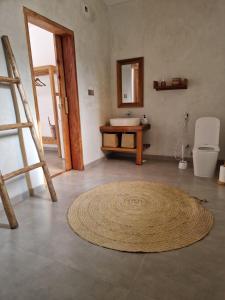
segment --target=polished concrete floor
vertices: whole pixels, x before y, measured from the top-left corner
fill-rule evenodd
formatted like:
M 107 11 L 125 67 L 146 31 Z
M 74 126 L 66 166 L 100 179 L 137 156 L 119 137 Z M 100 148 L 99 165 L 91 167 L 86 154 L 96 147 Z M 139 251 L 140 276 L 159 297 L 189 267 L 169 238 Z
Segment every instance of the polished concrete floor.
M 45 149 L 44 151 L 45 159 L 48 165 L 49 171 L 52 177 L 53 176 L 57 174 L 61 173 L 65 171 L 65 160 L 59 157 L 58 155 L 58 151 L 56 150 L 47 150 Z
M 112 159 L 102 161 L 83 172 L 68 172 L 53 179 L 59 199 L 58 203 L 51 204 L 47 193 L 43 193 L 16 205 L 15 211 L 21 226 L 16 230 L 8 230 L 3 224 L 0 228 L 0 300 L 31 300 L 35 299 L 74 300 L 199 300 L 225 300 L 225 187 L 217 185 L 216 178 L 212 180 L 193 177 L 191 168 L 185 171 L 179 171 L 175 162 L 148 161 L 142 166 L 136 166 L 133 161 L 127 160 Z M 192 195 L 209 201 L 203 204 L 215 215 L 215 224 L 209 235 L 203 240 L 183 249 L 162 253 L 136 254 L 120 252 L 102 248 L 91 244 L 75 235 L 68 226 L 66 216 L 68 207 L 79 194 L 101 184 L 121 180 L 149 180 L 166 183 L 183 189 Z M 6 223 L 3 212 L 1 214 L 1 223 Z

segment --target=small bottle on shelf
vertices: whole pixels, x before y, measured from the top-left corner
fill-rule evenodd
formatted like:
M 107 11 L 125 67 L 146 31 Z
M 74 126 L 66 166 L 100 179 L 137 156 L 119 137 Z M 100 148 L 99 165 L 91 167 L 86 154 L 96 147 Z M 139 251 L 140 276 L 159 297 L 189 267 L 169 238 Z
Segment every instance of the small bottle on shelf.
M 141 120 L 141 124 L 144 125 L 148 124 L 149 122 L 148 123 L 148 119 L 145 114 L 144 116 L 143 114 L 143 118 Z

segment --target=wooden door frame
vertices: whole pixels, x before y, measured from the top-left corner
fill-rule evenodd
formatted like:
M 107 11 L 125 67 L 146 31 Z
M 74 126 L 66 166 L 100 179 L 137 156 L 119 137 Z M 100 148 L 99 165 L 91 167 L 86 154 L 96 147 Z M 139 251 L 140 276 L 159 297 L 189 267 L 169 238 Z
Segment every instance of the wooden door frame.
M 54 34 L 55 40 L 55 48 L 58 71 L 60 95 L 61 96 L 63 132 L 64 140 L 64 145 L 66 161 L 66 170 L 74 169 L 77 170 L 84 170 L 83 158 L 82 139 L 81 134 L 80 115 L 78 91 L 76 64 L 76 59 L 74 37 L 74 32 L 71 30 L 41 15 L 23 6 L 23 8 L 25 23 L 29 59 L 32 78 L 33 91 L 36 111 L 37 122 L 40 123 L 40 116 L 38 110 L 38 106 L 36 89 L 34 79 L 33 63 L 32 58 L 28 23 L 33 24 Z

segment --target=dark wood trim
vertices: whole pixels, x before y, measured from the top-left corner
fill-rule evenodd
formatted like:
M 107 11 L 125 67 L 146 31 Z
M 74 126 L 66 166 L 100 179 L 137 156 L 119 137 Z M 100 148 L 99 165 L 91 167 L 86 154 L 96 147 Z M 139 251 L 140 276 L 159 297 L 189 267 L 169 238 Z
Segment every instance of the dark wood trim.
M 55 46 L 56 58 L 58 73 L 57 72 L 58 78 L 59 94 L 61 101 L 61 116 L 63 131 L 63 140 L 65 157 L 70 158 L 65 160 L 65 167 L 67 171 L 72 169 L 72 158 L 71 154 L 70 135 L 69 120 L 68 116 L 67 105 L 66 91 L 64 73 L 63 57 L 61 36 L 57 35 L 54 36 Z
M 57 35 L 62 35 L 69 34 L 73 35 L 73 31 L 41 15 L 25 7 L 23 7 L 24 14 L 27 18 L 29 23 L 33 23 L 32 24 L 42 28 Z
M 68 138 L 64 138 L 65 156 L 72 157 L 72 164 L 70 163 L 66 164 L 66 170 L 72 169 L 80 170 L 84 170 L 82 144 L 80 119 L 79 104 L 76 68 L 76 59 L 74 39 L 74 35 L 73 31 L 47 18 L 36 13 L 25 7 L 23 9 L 24 13 L 29 56 L 35 102 L 35 106 L 36 108 L 37 96 L 34 80 L 33 65 L 32 60 L 28 26 L 28 22 L 33 24 L 53 33 L 55 36 L 55 47 L 59 72 L 59 76 L 61 81 L 65 78 L 65 85 L 64 92 L 61 84 L 62 99 L 63 117 L 62 119 L 63 123 L 63 132 L 67 131 Z M 69 106 L 69 111 L 67 111 L 67 106 Z M 37 114 L 37 119 L 41 119 L 40 118 Z M 63 67 L 59 66 L 60 63 Z M 61 50 L 61 53 L 57 53 Z M 60 59 L 60 54 L 61 56 L 61 62 Z
M 117 61 L 117 91 L 118 107 L 121 108 L 144 107 L 144 57 L 138 57 L 136 58 L 132 58 L 128 59 L 120 60 Z M 135 63 L 139 63 L 139 70 L 138 85 L 137 83 L 138 89 L 138 97 L 137 102 L 131 103 L 123 103 L 122 100 L 122 65 L 130 64 L 134 64 Z
M 62 38 L 63 57 L 64 63 L 65 87 L 66 85 L 67 96 L 69 108 L 69 116 L 70 138 L 71 144 L 72 164 L 74 169 L 79 170 L 84 170 L 83 159 L 83 155 L 82 142 L 80 122 L 80 113 L 78 95 L 77 75 L 76 68 L 75 52 L 74 41 L 74 35 L 63 35 Z

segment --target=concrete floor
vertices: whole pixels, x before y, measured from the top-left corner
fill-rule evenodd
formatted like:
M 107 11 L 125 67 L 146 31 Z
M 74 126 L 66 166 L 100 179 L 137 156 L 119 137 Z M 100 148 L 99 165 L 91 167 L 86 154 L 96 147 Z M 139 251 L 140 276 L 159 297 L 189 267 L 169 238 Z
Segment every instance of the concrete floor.
M 54 182 L 59 199 L 58 203 L 51 204 L 47 193 L 43 193 L 16 205 L 15 209 L 20 225 L 19 229 L 12 231 L 1 225 L 0 230 L 0 300 L 66 299 L 87 300 L 210 300 L 225 300 L 225 187 L 216 185 L 216 179 L 211 180 L 193 177 L 191 169 L 184 171 L 179 171 L 175 162 L 148 161 L 142 166 L 136 166 L 133 161 L 127 160 L 112 159 L 105 160 L 83 172 L 69 172 L 55 178 Z M 156 254 L 138 254 L 124 253 L 102 248 L 91 244 L 81 239 L 71 231 L 67 223 L 66 216 L 68 207 L 79 194 L 100 184 L 120 180 L 150 180 L 167 183 L 180 188 L 197 197 L 209 200 L 204 205 L 210 209 L 215 217 L 215 225 L 207 237 L 191 246 L 179 250 Z M 1 222 L 6 222 L 3 212 L 0 214 Z
M 62 173 L 64 170 L 65 172 L 65 160 L 59 157 L 58 155 L 58 151 L 56 150 L 47 150 L 45 149 L 44 151 L 45 159 L 48 165 L 49 171 L 51 175 L 51 176 Z

